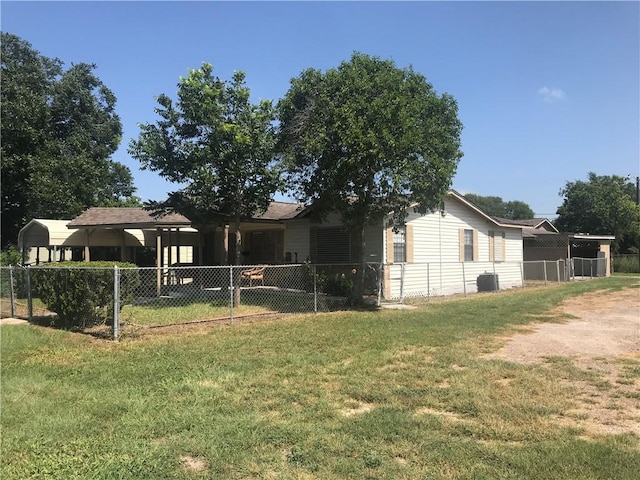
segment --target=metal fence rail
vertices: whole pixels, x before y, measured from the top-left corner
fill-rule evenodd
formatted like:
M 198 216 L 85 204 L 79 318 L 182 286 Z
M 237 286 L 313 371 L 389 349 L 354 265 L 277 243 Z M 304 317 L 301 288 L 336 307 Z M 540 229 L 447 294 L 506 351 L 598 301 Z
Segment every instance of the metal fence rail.
M 189 266 L 122 268 L 87 268 L 86 264 L 71 268 L 39 266 L 35 267 L 0 267 L 0 304 L 3 317 L 19 317 L 29 319 L 49 315 L 52 322 L 60 319 L 47 309 L 59 311 L 42 300 L 64 291 L 66 303 L 76 306 L 74 324 L 83 327 L 103 323 L 113 327 L 113 334 L 116 339 L 123 325 L 152 328 L 193 322 L 228 321 L 249 316 L 321 312 L 343 309 L 349 304 L 353 288 L 360 277 L 357 264 L 319 265 L 305 263 L 280 265 L 208 266 Z M 478 262 L 367 264 L 362 289 L 367 302 L 380 305 L 382 301 L 401 302 L 410 298 L 422 298 L 524 287 L 527 282 L 564 282 L 603 275 L 603 260 L 575 258 L 570 260 L 513 262 Z

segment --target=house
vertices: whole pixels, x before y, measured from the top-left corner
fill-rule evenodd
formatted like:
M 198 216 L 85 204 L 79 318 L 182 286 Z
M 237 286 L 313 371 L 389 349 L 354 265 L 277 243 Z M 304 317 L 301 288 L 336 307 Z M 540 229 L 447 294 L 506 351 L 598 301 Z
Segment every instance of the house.
M 478 291 L 478 277 L 488 274 L 496 276 L 496 287 L 505 288 L 522 285 L 522 227 L 498 221 L 485 213 L 456 191 L 450 190 L 438 211 L 425 215 L 412 212 L 408 215 L 405 226 L 396 230 L 386 226 L 386 218 L 365 228 L 366 257 L 371 264 L 383 266 L 384 276 L 382 294 L 386 299 L 415 295 L 442 295 Z M 280 220 L 283 259 L 295 263 L 308 260 L 317 265 L 336 264 L 356 266 L 360 258 L 358 241 L 344 228 L 339 215 L 333 214 L 320 224 L 315 222 L 308 216 L 308 210 L 292 207 L 287 218 Z M 248 247 L 251 256 L 253 247 Z
M 388 227 L 385 217 L 365 229 L 366 257 L 373 269 L 383 268 L 382 294 L 386 299 L 415 295 L 442 295 L 483 290 L 481 279 L 489 277 L 491 290 L 522 285 L 523 227 L 492 218 L 456 191 L 450 190 L 444 199 L 439 210 L 425 215 L 410 212 L 403 227 L 395 229 Z M 103 235 L 111 235 L 110 243 L 118 248 L 117 253 L 124 259 L 136 258 L 130 247 L 134 238 L 139 238 L 140 246 L 155 247 L 157 258 L 155 264 L 163 267 L 186 262 L 199 265 L 221 265 L 233 263 L 235 243 L 228 225 L 209 225 L 196 231 L 187 218 L 174 214 L 155 218 L 143 209 L 121 208 L 91 208 L 65 225 L 76 234 L 78 246 L 82 246 L 84 260 L 93 259 L 91 247 L 98 244 Z M 321 224 L 312 220 L 309 209 L 297 203 L 272 202 L 267 211 L 241 223 L 242 247 L 241 257 L 244 264 L 297 264 L 308 261 L 318 265 L 338 264 L 350 267 L 346 271 L 356 268 L 360 258 L 360 243 L 344 227 L 339 214 L 331 214 Z M 190 256 L 185 259 L 184 246 L 191 248 Z

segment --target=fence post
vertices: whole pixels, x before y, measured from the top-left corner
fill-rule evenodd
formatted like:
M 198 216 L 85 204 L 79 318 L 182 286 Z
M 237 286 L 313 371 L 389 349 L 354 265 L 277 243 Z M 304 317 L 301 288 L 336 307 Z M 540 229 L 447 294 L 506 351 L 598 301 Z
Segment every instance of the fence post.
M 30 266 L 27 266 L 26 273 L 27 298 L 28 312 L 27 311 L 28 320 L 31 322 L 33 319 L 33 303 L 31 283 Z
M 544 279 L 545 287 L 547 284 L 547 275 L 546 260 L 543 260 Z
M 233 319 L 234 310 L 233 312 L 234 296 L 234 292 L 233 271 L 233 266 L 229 266 L 229 273 L 230 285 L 229 292 L 230 298 L 229 296 L 230 304 L 230 322 L 233 322 L 234 318 Z
M 522 286 L 523 290 L 525 287 L 525 283 L 524 272 L 523 263 L 525 262 L 518 262 L 520 270 L 520 273 Z
M 466 298 L 467 293 L 466 282 L 466 277 L 465 266 L 464 262 L 461 262 L 462 269 L 463 285 L 463 289 L 464 295 Z
M 317 269 L 316 265 L 312 265 L 313 282 L 314 302 L 314 313 L 318 313 L 318 302 L 317 281 Z
M 13 265 L 9 265 L 10 287 L 10 298 L 11 318 L 15 317 L 15 303 L 14 286 Z
M 118 266 L 114 264 L 114 299 L 113 328 L 113 337 L 114 341 L 118 341 L 119 329 L 119 322 L 120 300 L 120 276 Z
M 405 264 L 401 262 L 401 269 L 400 290 L 400 303 L 403 303 L 404 299 L 404 292 L 405 268 Z
M 431 295 L 430 282 L 430 263 L 427 263 L 427 296 L 429 299 Z
M 559 285 L 560 283 L 560 260 L 558 260 L 556 261 L 557 271 L 557 281 Z
M 383 263 L 381 262 L 378 266 L 378 284 L 377 307 L 380 307 L 381 303 L 382 293 L 382 288 L 383 268 Z

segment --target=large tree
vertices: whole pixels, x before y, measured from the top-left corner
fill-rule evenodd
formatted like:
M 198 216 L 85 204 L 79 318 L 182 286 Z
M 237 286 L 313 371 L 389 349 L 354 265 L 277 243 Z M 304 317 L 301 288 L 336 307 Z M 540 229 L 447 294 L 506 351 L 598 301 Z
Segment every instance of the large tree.
M 534 213 L 530 206 L 524 202 L 518 200 L 505 202 L 500 196 L 485 196 L 469 193 L 464 196 L 486 213 L 492 216 L 497 217 L 515 220 L 530 219 L 534 217 Z
M 360 243 L 359 277 L 353 300 L 360 301 L 364 283 L 365 243 L 364 228 L 392 213 L 391 224 L 401 226 L 410 210 L 425 213 L 436 208 L 449 187 L 461 156 L 460 137 L 462 125 L 457 116 L 457 105 L 453 97 L 447 94 L 438 95 L 425 77 L 409 68 L 399 69 L 394 62 L 355 52 L 349 61 L 325 72 L 309 68 L 292 80 L 289 91 L 279 104 L 280 120 L 280 149 L 290 189 L 302 201 L 313 206 L 312 211 L 319 219 L 336 210 Z
M 90 206 L 127 203 L 135 199 L 131 173 L 127 167 L 110 159 L 121 139 L 121 123 L 115 111 L 115 96 L 93 73 L 95 65 L 77 64 L 65 71 L 61 60 L 44 57 L 27 42 L 14 35 L 2 32 L 1 41 L 1 115 L 2 247 L 16 241 L 18 230 L 32 217 L 67 218 L 77 215 Z
M 560 193 L 564 201 L 557 211 L 558 217 L 555 222 L 556 226 L 563 231 L 569 232 L 612 235 L 617 236 L 613 247 L 617 251 L 637 251 L 640 246 L 640 207 L 637 203 L 635 185 L 626 178 L 614 175 L 610 176 L 599 176 L 590 171 L 587 181 L 579 180 L 567 183 Z
M 167 95 L 160 95 L 156 111 L 160 118 L 155 124 L 142 124 L 139 138 L 130 142 L 129 153 L 141 162 L 142 167 L 157 172 L 167 180 L 187 185 L 169 194 L 166 201 L 152 203 L 151 208 L 179 212 L 200 226 L 225 222 L 233 225 L 236 239 L 235 264 L 241 264 L 241 221 L 265 211 L 280 184 L 278 171 L 274 166 L 275 133 L 272 123 L 276 117 L 271 101 L 262 100 L 257 104 L 251 104 L 249 88 L 245 84 L 245 73 L 235 72 L 232 81 L 226 82 L 214 75 L 212 66 L 206 63 L 199 69 L 192 69 L 186 78 L 181 78 L 178 84 L 177 98 L 175 102 Z

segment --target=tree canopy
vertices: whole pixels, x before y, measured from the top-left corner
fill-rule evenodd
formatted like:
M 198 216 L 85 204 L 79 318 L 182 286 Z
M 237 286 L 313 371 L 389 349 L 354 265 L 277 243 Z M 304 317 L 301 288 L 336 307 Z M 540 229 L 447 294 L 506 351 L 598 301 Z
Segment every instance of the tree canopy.
M 257 104 L 250 103 L 250 90 L 245 84 L 245 73 L 235 72 L 232 81 L 226 82 L 214 75 L 212 65 L 205 63 L 201 68 L 190 70 L 188 76 L 179 78 L 176 102 L 164 94 L 159 96 L 156 112 L 160 118 L 155 124 L 142 124 L 139 138 L 130 142 L 129 153 L 140 161 L 143 168 L 155 171 L 171 182 L 183 183 L 187 186 L 170 193 L 165 201 L 152 203 L 151 208 L 182 213 L 198 226 L 222 222 L 233 224 L 236 234 L 236 264 L 240 263 L 241 248 L 240 221 L 266 211 L 272 195 L 280 185 L 278 170 L 274 166 L 275 131 L 272 122 L 276 118 L 271 101 L 262 100 Z
M 469 193 L 464 196 L 474 204 L 491 216 L 515 220 L 529 219 L 534 218 L 534 213 L 530 206 L 526 203 L 518 200 L 505 202 L 500 196 L 483 196 L 471 193 Z
M 136 201 L 131 173 L 127 167 L 110 159 L 121 139 L 121 122 L 115 111 L 116 96 L 94 75 L 95 65 L 81 63 L 64 70 L 61 60 L 44 57 L 27 42 L 14 35 L 2 32 L 1 37 L 1 57 L 2 83 L 0 89 L 1 126 L 2 246 L 16 241 L 18 231 L 30 218 L 41 217 L 57 219 L 76 216 L 88 207 L 95 206 L 132 203 Z
M 640 245 L 640 206 L 636 204 L 635 189 L 634 184 L 626 178 L 614 175 L 610 176 L 599 176 L 590 171 L 587 181 L 568 181 L 560 193 L 564 201 L 557 211 L 558 217 L 555 222 L 556 226 L 563 231 L 569 232 L 608 235 L 616 235 L 616 240 L 613 247 L 618 251 L 636 251 Z
M 449 94 L 438 95 L 425 77 L 409 68 L 399 69 L 394 62 L 355 52 L 351 59 L 324 73 L 310 68 L 291 81 L 290 89 L 279 104 L 280 120 L 280 150 L 289 187 L 299 199 L 313 206 L 313 212 L 321 218 L 331 211 L 339 211 L 345 223 L 361 240 L 361 262 L 364 262 L 364 226 L 393 212 L 393 224 L 401 226 L 412 207 L 421 214 L 436 209 L 448 189 L 461 157 L 460 140 L 462 125 L 457 116 L 457 103 Z

